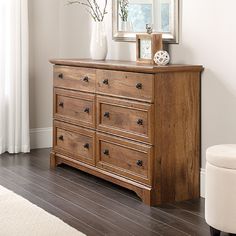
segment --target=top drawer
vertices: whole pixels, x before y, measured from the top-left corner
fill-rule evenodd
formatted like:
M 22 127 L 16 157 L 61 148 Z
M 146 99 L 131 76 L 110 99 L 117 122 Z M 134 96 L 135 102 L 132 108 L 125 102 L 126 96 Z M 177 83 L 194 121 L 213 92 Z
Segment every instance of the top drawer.
M 154 98 L 154 76 L 151 74 L 124 72 L 105 70 L 97 70 L 96 77 L 97 75 L 97 84 L 96 82 L 97 93 L 106 95 L 129 98 L 142 101 L 153 102 Z
M 83 68 L 79 67 L 75 67 L 59 66 L 55 65 L 54 68 L 54 85 L 55 87 L 66 88 L 70 89 L 83 91 L 95 93 L 95 84 L 96 76 L 95 69 Z

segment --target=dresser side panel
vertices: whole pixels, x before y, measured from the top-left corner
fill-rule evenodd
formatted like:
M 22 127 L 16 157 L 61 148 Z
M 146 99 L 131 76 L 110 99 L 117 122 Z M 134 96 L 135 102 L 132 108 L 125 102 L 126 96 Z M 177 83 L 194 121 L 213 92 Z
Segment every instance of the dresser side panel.
M 170 73 L 158 73 L 155 77 L 155 156 L 154 195 L 155 202 L 163 202 L 180 201 L 199 197 L 200 162 L 200 94 L 201 90 L 200 81 L 200 72 L 172 72 Z

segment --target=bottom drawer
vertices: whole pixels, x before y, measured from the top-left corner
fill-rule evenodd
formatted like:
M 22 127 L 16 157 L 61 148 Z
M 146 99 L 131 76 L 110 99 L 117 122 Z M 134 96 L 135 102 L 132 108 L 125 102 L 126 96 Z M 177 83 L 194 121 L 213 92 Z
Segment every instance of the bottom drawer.
M 146 184 L 151 184 L 152 169 L 153 151 L 153 147 L 148 145 L 138 143 L 124 139 L 118 138 L 108 135 L 98 133 L 96 142 L 97 146 L 96 165 L 100 168 L 120 175 Z
M 62 154 L 68 155 L 72 158 L 80 161 L 95 165 L 95 150 L 94 146 L 95 142 L 95 131 L 87 130 L 87 129 L 63 123 L 58 121 L 54 121 L 54 148 L 55 152 L 58 152 Z

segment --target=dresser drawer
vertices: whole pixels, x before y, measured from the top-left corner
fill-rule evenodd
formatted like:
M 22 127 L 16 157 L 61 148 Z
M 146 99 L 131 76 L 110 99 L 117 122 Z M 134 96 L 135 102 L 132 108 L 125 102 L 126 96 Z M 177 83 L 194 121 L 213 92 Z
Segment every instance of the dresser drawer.
M 146 184 L 151 184 L 151 175 L 152 171 L 151 169 L 153 157 L 153 147 L 151 146 L 138 143 L 119 138 L 116 138 L 109 135 L 98 133 L 96 139 L 97 148 L 96 163 L 97 167 L 107 170 L 112 172 Z
M 136 102 L 126 101 L 119 99 L 110 98 L 99 96 L 97 98 L 97 128 L 98 130 L 114 134 L 144 142 L 153 143 L 153 123 L 154 119 L 153 104 L 145 104 Z
M 56 66 L 58 65 L 54 66 L 54 86 L 57 87 L 70 89 L 84 91 L 95 93 L 95 86 L 96 76 L 95 69 L 76 67 Z
M 97 93 L 102 94 L 114 96 L 132 98 L 138 100 L 152 102 L 154 101 L 154 76 L 151 74 L 138 73 L 126 72 L 115 71 L 105 70 L 97 70 L 97 81 L 96 85 Z
M 95 131 L 87 130 L 83 128 L 79 128 L 79 127 L 62 123 L 63 122 L 54 121 L 54 150 L 62 154 L 71 156 L 74 159 L 91 164 L 95 165 Z
M 88 127 L 95 128 L 95 95 L 89 94 L 85 94 L 68 90 L 61 89 L 55 88 L 54 91 L 54 118 L 58 119 L 82 126 Z

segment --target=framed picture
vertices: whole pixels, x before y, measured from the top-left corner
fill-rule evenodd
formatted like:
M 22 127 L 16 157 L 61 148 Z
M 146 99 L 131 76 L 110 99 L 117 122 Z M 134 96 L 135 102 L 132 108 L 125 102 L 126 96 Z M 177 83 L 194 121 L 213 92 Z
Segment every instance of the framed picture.
M 153 31 L 157 33 L 162 33 L 162 38 L 165 43 L 178 43 L 179 21 L 179 0 L 131 0 L 127 1 L 123 0 L 112 0 L 112 15 L 113 35 L 113 39 L 117 41 L 136 41 L 136 33 L 142 33 L 146 32 L 145 28 L 146 24 L 152 25 Z M 121 1 L 126 3 L 125 12 L 121 5 Z
M 140 63 L 145 63 L 154 64 L 154 60 L 153 59 L 156 52 L 163 49 L 162 38 L 162 34 L 156 33 L 149 34 L 147 33 L 143 33 L 141 34 L 137 34 L 136 37 L 136 61 Z

